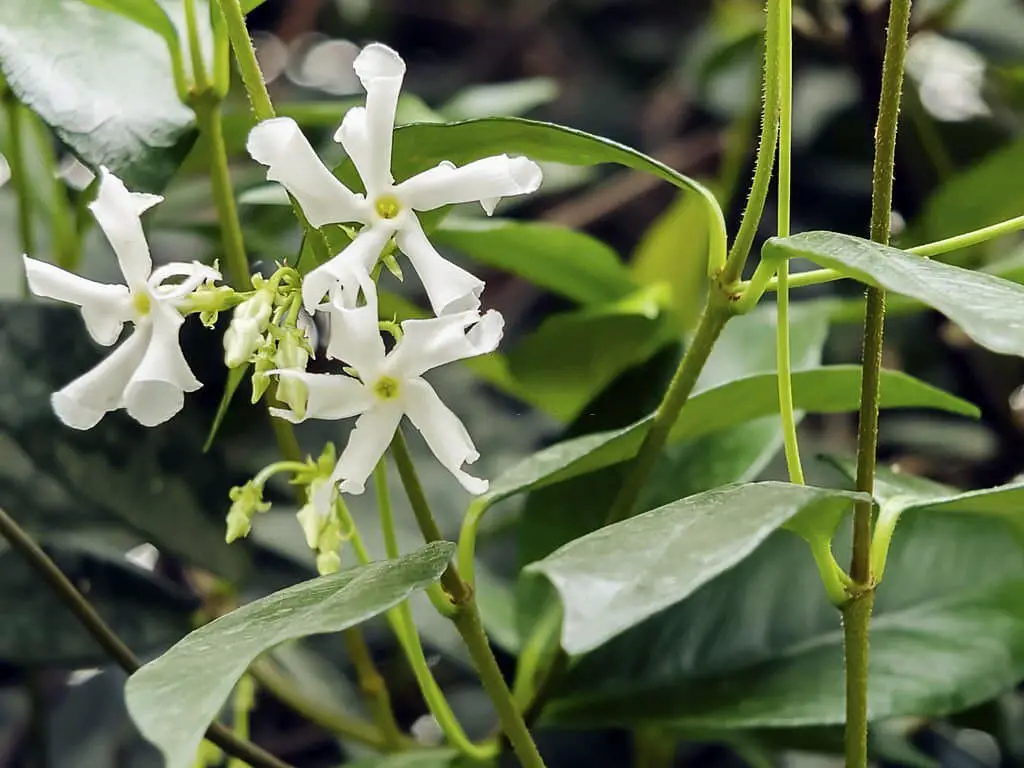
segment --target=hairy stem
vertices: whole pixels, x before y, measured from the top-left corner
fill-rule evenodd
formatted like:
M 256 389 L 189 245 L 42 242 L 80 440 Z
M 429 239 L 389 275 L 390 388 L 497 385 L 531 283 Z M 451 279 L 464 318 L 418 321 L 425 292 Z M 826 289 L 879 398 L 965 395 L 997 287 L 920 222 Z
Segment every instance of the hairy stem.
M 843 609 L 844 643 L 846 662 L 846 763 L 848 768 L 863 768 L 867 765 L 869 629 L 875 587 L 870 567 L 872 503 L 857 502 L 854 513 L 853 552 L 850 573 L 854 583 L 850 601 Z M 875 141 L 872 191 L 871 240 L 887 245 L 889 238 L 895 153 L 911 5 L 911 0 L 891 0 Z M 885 294 L 880 288 L 869 288 L 867 292 L 862 361 L 861 403 L 858 435 L 857 490 L 873 494 L 878 432 L 879 391 L 885 312 Z
M 134 654 L 103 620 L 89 602 L 44 551 L 39 546 L 4 510 L 0 508 L 0 533 L 15 551 L 19 553 L 65 604 L 108 656 L 126 672 L 131 675 L 139 668 L 140 662 Z M 243 759 L 255 768 L 290 768 L 292 767 L 252 743 L 238 738 L 229 729 L 218 723 L 213 723 L 205 734 L 208 739 L 230 755 Z
M 243 12 L 239 0 L 218 0 L 220 5 L 238 70 L 240 74 L 254 114 L 258 121 L 266 120 L 274 117 L 276 113 L 270 99 L 262 73 L 258 64 L 252 42 L 247 29 Z

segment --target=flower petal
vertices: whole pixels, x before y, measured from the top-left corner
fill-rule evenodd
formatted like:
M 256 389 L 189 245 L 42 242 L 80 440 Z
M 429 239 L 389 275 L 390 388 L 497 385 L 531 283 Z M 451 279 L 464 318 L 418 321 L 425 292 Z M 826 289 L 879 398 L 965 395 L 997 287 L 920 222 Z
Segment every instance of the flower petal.
M 149 315 L 152 335 L 144 356 L 125 389 L 124 398 L 125 407 L 129 415 L 144 426 L 155 426 L 168 420 L 184 406 L 184 392 L 195 391 L 201 387 L 185 359 L 180 345 L 179 331 L 184 319 L 172 307 L 156 302 L 151 308 Z
M 406 69 L 404 61 L 394 50 L 379 42 L 365 46 L 353 63 L 353 68 L 367 93 L 365 110 L 366 152 L 367 161 L 366 169 L 360 168 L 360 173 L 369 190 L 379 193 L 392 183 L 391 170 L 392 138 L 399 95 Z
M 451 204 L 471 202 L 480 202 L 488 214 L 492 214 L 497 203 L 502 197 L 532 193 L 539 187 L 542 176 L 541 169 L 537 164 L 525 157 L 511 158 L 504 154 L 481 159 L 460 167 L 444 162 L 407 180 L 396 186 L 395 193 L 401 202 L 415 210 L 424 211 Z
M 334 135 L 334 140 L 341 143 L 346 153 L 353 162 L 366 190 L 366 198 L 371 202 L 391 186 L 393 182 L 388 162 L 383 168 L 378 167 L 379 159 L 374 147 L 375 139 L 370 137 L 365 107 L 353 107 L 346 112 L 341 124 Z M 390 141 L 390 128 L 387 140 Z
M 24 256 L 24 262 L 28 286 L 35 295 L 75 304 L 80 307 L 88 332 L 97 343 L 106 346 L 113 344 L 120 335 L 124 323 L 134 317 L 129 290 L 125 286 L 98 283 L 44 262 Z
M 461 469 L 463 463 L 473 463 L 479 457 L 471 438 L 462 422 L 441 400 L 434 389 L 424 379 L 414 379 L 403 383 L 402 400 L 406 414 L 423 436 L 431 450 L 443 466 L 450 471 L 467 491 L 476 495 L 484 494 L 489 486 L 488 481 L 470 475 Z
M 407 256 L 418 274 L 430 301 L 434 314 L 439 315 L 474 310 L 480 306 L 480 297 L 485 283 L 472 274 L 443 258 L 428 240 L 416 216 L 410 212 L 403 218 L 401 226 L 396 235 L 396 241 L 399 247 Z
M 222 276 L 220 272 L 213 268 L 196 261 L 188 263 L 182 262 L 173 262 L 159 266 L 151 273 L 148 283 L 151 290 L 158 299 L 176 301 L 187 296 L 208 280 L 221 280 Z M 169 285 L 162 284 L 171 277 L 180 277 L 184 278 L 181 282 Z
M 11 179 L 11 169 L 9 163 L 2 153 L 0 153 L 0 187 L 3 187 Z
M 325 294 L 329 293 L 336 285 L 340 285 L 343 303 L 349 306 L 354 306 L 360 286 L 367 283 L 369 276 L 392 232 L 389 228 L 379 225 L 364 227 L 350 244 L 334 257 L 305 275 L 302 285 L 303 305 L 308 312 L 313 312 Z
M 363 222 L 367 221 L 365 201 L 342 184 L 324 165 L 292 118 L 281 117 L 263 121 L 254 127 L 248 137 L 247 150 L 256 161 L 268 167 L 267 179 L 281 184 L 294 196 L 310 224 L 316 228 L 328 223 Z
M 306 385 L 308 395 L 305 416 L 300 418 L 290 409 L 270 408 L 272 414 L 295 424 L 307 419 L 338 420 L 358 415 L 364 412 L 374 404 L 373 397 L 357 379 L 342 374 L 320 374 L 288 369 L 281 369 L 268 372 L 280 377 L 300 381 Z
M 385 357 L 385 349 L 379 326 L 378 308 L 375 296 L 371 293 L 372 300 L 365 305 L 354 308 L 345 308 L 335 305 L 329 310 L 330 324 L 330 335 L 326 352 L 328 357 L 342 361 L 356 370 L 365 383 L 371 384 L 379 375 L 384 365 Z
M 163 200 L 162 196 L 128 191 L 122 181 L 105 168 L 101 166 L 99 189 L 96 197 L 89 207 L 115 252 L 122 272 L 131 289 L 145 284 L 152 270 L 152 264 L 149 249 L 141 223 L 141 214 Z
M 390 443 L 402 416 L 402 407 L 396 403 L 377 405 L 363 413 L 357 421 L 355 426 L 332 474 L 332 481 L 340 482 L 340 490 L 346 493 L 359 494 L 364 491 L 365 483 Z
M 386 369 L 403 378 L 418 377 L 426 371 L 454 361 L 492 352 L 496 349 L 503 335 L 504 319 L 498 311 L 490 310 L 481 317 L 476 311 L 447 315 L 438 318 L 405 320 L 401 325 L 403 334 L 401 339 L 387 356 Z
M 82 430 L 90 429 L 100 421 L 105 413 L 118 409 L 123 404 L 125 391 L 129 381 L 144 357 L 151 339 L 152 327 L 147 324 L 139 328 L 122 344 L 91 370 L 79 377 L 51 396 L 51 404 L 58 418 L 69 427 Z

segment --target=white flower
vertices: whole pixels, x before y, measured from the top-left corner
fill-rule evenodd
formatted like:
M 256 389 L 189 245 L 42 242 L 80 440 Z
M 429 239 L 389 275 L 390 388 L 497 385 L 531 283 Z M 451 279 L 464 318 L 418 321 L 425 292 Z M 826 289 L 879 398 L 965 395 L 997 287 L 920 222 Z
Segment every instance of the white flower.
M 9 164 L 4 155 L 0 152 L 0 187 L 3 187 L 10 180 L 12 172 Z
M 169 419 L 183 407 L 184 393 L 201 387 L 184 358 L 178 337 L 183 318 L 177 308 L 178 303 L 207 279 L 220 279 L 219 272 L 198 263 L 172 263 L 154 269 L 140 219 L 142 213 L 163 199 L 159 196 L 128 191 L 119 179 L 103 168 L 97 198 L 89 206 L 116 254 L 127 285 L 113 285 L 94 282 L 54 266 L 25 256 L 24 260 L 29 288 L 37 295 L 78 305 L 91 337 L 106 347 L 116 342 L 126 321 L 136 324 L 135 332 L 96 367 L 51 396 L 54 412 L 68 426 L 85 430 L 97 424 L 105 413 L 124 407 L 130 416 L 145 426 L 154 426 Z M 173 277 L 184 278 L 180 283 L 167 285 L 163 282 Z
M 349 110 L 335 135 L 353 161 L 366 189 L 366 196 L 350 191 L 323 165 L 293 119 L 277 118 L 260 123 L 250 133 L 247 147 L 253 158 L 268 167 L 267 179 L 280 183 L 295 197 L 311 225 L 318 227 L 331 223 L 359 223 L 365 225 L 352 242 L 336 257 L 307 274 L 302 285 L 305 308 L 311 311 L 337 282 L 348 307 L 354 306 L 361 276 L 369 273 L 392 236 L 418 273 L 436 315 L 477 309 L 484 282 L 443 258 L 428 240 L 414 211 L 427 211 L 451 204 L 479 201 L 489 215 L 502 197 L 536 191 L 541 181 L 541 169 L 528 158 L 499 155 L 477 160 L 459 168 L 447 161 L 396 185 L 391 173 L 392 134 L 398 97 L 406 66 L 397 53 L 383 44 L 372 44 L 363 49 L 354 62 L 355 72 L 367 92 L 366 106 Z
M 366 480 L 387 448 L 404 414 L 420 432 L 433 453 L 470 493 L 484 494 L 489 484 L 464 472 L 461 465 L 474 462 L 479 456 L 463 423 L 441 400 L 422 374 L 429 370 L 454 361 L 494 351 L 503 333 L 503 316 L 492 310 L 481 316 L 476 310 L 401 323 L 402 337 L 387 354 L 379 330 L 376 297 L 372 290 L 366 293 L 369 304 L 355 308 L 331 306 L 331 332 L 327 355 L 345 362 L 359 377 L 278 370 L 278 376 L 302 381 L 308 390 L 305 418 L 338 419 L 358 416 L 356 424 L 331 476 L 342 492 L 362 493 Z M 272 409 L 275 414 L 296 423 L 304 419 L 290 410 Z

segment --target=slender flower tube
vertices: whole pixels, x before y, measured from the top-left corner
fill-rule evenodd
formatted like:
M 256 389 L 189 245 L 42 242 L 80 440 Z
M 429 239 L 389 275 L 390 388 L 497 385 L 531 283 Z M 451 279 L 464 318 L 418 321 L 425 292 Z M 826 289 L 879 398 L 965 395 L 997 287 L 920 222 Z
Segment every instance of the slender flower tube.
M 267 178 L 283 185 L 297 200 L 310 224 L 317 227 L 332 223 L 355 223 L 364 225 L 352 242 L 331 260 L 308 273 L 303 282 L 303 301 L 310 312 L 337 283 L 345 306 L 354 307 L 361 277 L 370 273 L 391 238 L 408 258 L 422 281 L 435 315 L 476 310 L 484 284 L 478 278 L 443 258 L 430 243 L 415 213 L 458 203 L 479 202 L 489 215 L 502 197 L 535 192 L 541 181 L 541 169 L 526 157 L 491 156 L 458 167 L 447 161 L 397 184 L 391 174 L 392 136 L 399 93 L 406 65 L 396 52 L 379 42 L 365 47 L 354 62 L 355 72 L 367 93 L 366 106 L 349 109 L 334 137 L 344 148 L 356 167 L 366 190 L 366 196 L 350 191 L 322 163 L 296 123 L 291 118 L 276 118 L 259 123 L 250 134 L 247 147 L 253 159 L 268 167 Z
M 358 494 L 390 442 L 403 415 L 418 429 L 437 458 L 471 494 L 485 493 L 488 482 L 467 474 L 461 467 L 476 460 L 479 455 L 464 425 L 422 376 L 426 371 L 448 363 L 494 351 L 502 337 L 504 321 L 500 313 L 492 310 L 482 316 L 474 310 L 429 319 L 407 320 L 401 324 L 402 335 L 390 352 L 386 352 L 379 328 L 376 296 L 370 283 L 366 292 L 367 304 L 353 309 L 340 305 L 336 293 L 334 305 L 330 308 L 331 332 L 327 356 L 343 361 L 356 376 L 311 373 L 292 370 L 275 371 L 278 376 L 304 382 L 309 396 L 303 417 L 287 409 L 273 409 L 274 414 L 297 423 L 307 418 L 332 419 L 359 418 L 327 484 L 318 492 L 329 495 L 338 482 L 342 492 Z M 326 508 L 327 499 L 313 501 L 320 508 Z
M 179 331 L 184 319 L 177 306 L 204 281 L 220 279 L 218 271 L 198 263 L 169 263 L 154 270 L 141 223 L 141 214 L 163 199 L 159 196 L 128 191 L 120 180 L 103 167 L 97 198 L 89 206 L 116 254 L 126 285 L 99 284 L 47 263 L 24 256 L 28 286 L 36 295 L 78 305 L 91 338 L 106 347 L 116 343 L 126 322 L 135 324 L 135 331 L 101 363 L 50 397 L 55 413 L 67 426 L 86 430 L 96 425 L 105 413 L 122 408 L 143 426 L 154 426 L 168 420 L 183 407 L 185 393 L 201 388 L 187 363 L 180 347 Z M 164 284 L 170 278 L 181 278 L 180 283 Z

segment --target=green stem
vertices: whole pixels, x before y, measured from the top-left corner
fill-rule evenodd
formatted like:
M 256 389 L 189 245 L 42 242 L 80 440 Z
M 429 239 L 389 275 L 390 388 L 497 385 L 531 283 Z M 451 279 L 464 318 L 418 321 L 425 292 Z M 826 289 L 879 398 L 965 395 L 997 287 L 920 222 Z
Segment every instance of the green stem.
M 8 125 L 8 148 L 7 159 L 10 169 L 11 181 L 17 200 L 17 220 L 20 245 L 24 254 L 35 255 L 35 246 L 32 219 L 31 200 L 25 162 L 25 152 L 23 130 L 22 107 L 10 90 L 5 90 L 2 99 Z
M 71 272 L 77 269 L 81 254 L 81 239 L 76 228 L 74 211 L 69 199 L 65 182 L 58 174 L 58 162 L 48 126 L 32 112 L 22 109 L 21 114 L 23 123 L 27 124 L 34 139 L 35 148 L 43 164 L 44 172 L 50 177 L 50 193 L 49 197 L 50 221 L 53 238 L 54 261 L 58 266 Z
M 219 101 L 214 93 L 207 91 L 193 99 L 193 106 L 201 129 L 209 143 L 211 155 L 211 184 L 220 226 L 222 246 L 232 286 L 239 292 L 250 288 L 250 271 L 230 177 L 228 156 L 224 140 L 222 118 Z
M 768 24 L 777 26 L 777 53 L 774 63 L 779 83 L 779 167 L 778 190 L 778 237 L 789 237 L 791 224 L 791 188 L 792 166 L 791 140 L 792 132 L 792 0 L 780 0 L 770 6 Z M 789 317 L 788 262 L 784 260 L 778 265 L 777 334 L 777 381 L 786 460 L 790 481 L 795 484 L 804 484 L 804 475 L 800 459 L 796 421 L 793 401 Z
M 764 69 L 764 102 L 762 128 L 756 155 L 754 173 L 750 192 L 737 234 L 728 255 L 725 269 L 721 277 L 721 283 L 727 286 L 739 280 L 756 235 L 769 192 L 778 139 L 779 121 L 779 81 L 776 72 L 771 64 L 777 45 L 778 25 L 767 22 Z M 768 15 L 774 16 L 775 0 L 767 0 Z
M 280 702 L 306 720 L 324 729 L 345 739 L 351 740 L 381 751 L 387 751 L 391 748 L 379 730 L 369 723 L 341 712 L 326 709 L 321 707 L 309 699 L 291 682 L 280 672 L 264 659 L 256 661 L 248 672 L 260 686 Z M 402 736 L 402 748 L 414 746 L 414 741 Z
M 250 716 L 255 704 L 256 687 L 254 679 L 247 673 L 240 678 L 235 687 L 233 703 L 233 731 L 236 737 L 246 740 L 250 739 Z M 238 758 L 232 758 L 228 763 L 228 768 L 247 768 L 245 761 Z
M 440 580 L 457 608 L 452 619 L 466 646 L 485 690 L 495 707 L 504 732 L 523 768 L 544 768 L 544 762 L 499 667 L 484 630 L 472 589 L 461 577 L 455 565 L 450 562 Z M 396 430 L 391 449 L 410 504 L 425 540 L 429 542 L 441 540 L 441 532 L 432 513 L 401 431 Z
M 388 752 L 400 749 L 404 740 L 404 736 L 395 718 L 386 682 L 376 667 L 364 636 L 358 628 L 350 628 L 343 633 L 349 658 L 355 668 L 358 682 L 361 690 L 375 722 L 383 738 Z
M 244 16 L 239 0 L 218 0 L 220 5 L 237 66 L 250 101 L 253 112 L 258 122 L 275 117 L 275 111 L 265 84 L 246 25 Z
M 0 507 L 0 534 L 53 590 L 56 595 L 76 617 L 84 628 L 115 663 L 130 675 L 140 667 L 140 662 L 131 650 L 110 628 L 89 602 L 39 545 Z M 289 765 L 251 743 L 237 738 L 230 730 L 218 723 L 213 723 L 206 732 L 206 738 L 217 745 L 227 753 L 245 760 L 255 768 L 292 768 Z
M 853 551 L 850 574 L 855 584 L 850 600 L 843 609 L 844 649 L 846 660 L 846 707 L 845 748 L 847 768 L 867 768 L 869 628 L 875 587 L 870 568 L 872 502 L 855 503 L 853 531 Z M 893 171 L 912 0 L 891 0 L 875 139 L 870 236 L 875 243 L 888 244 L 891 222 Z M 880 288 L 869 287 L 867 293 L 862 361 L 861 404 L 858 431 L 857 490 L 873 494 L 878 432 L 879 388 L 884 330 L 885 294 Z
M 192 69 L 192 80 L 195 92 L 202 93 L 208 89 L 209 83 L 203 59 L 203 53 L 200 41 L 196 19 L 195 0 L 185 0 L 184 6 L 187 32 Z
M 387 480 L 386 459 L 382 456 L 373 473 L 373 478 L 376 497 L 381 523 L 386 556 L 390 559 L 397 559 L 400 555 L 393 510 Z
M 486 496 L 481 496 L 471 502 L 464 517 L 458 540 L 457 561 L 459 571 L 463 579 L 471 589 L 475 587 L 475 547 L 478 530 L 481 520 L 490 507 L 490 499 Z

